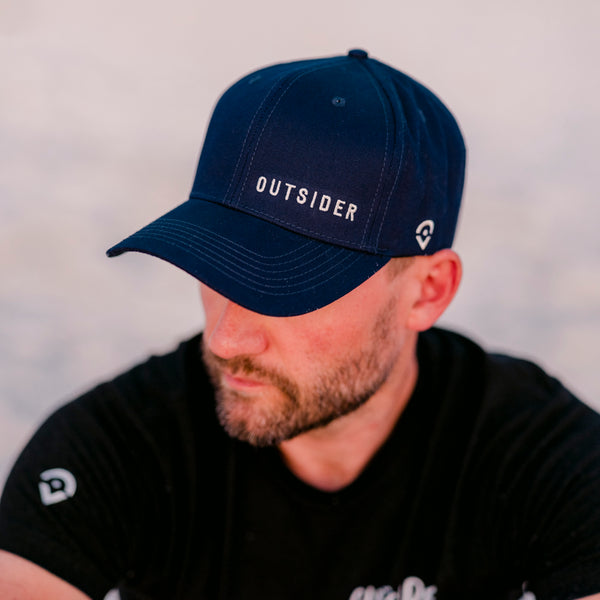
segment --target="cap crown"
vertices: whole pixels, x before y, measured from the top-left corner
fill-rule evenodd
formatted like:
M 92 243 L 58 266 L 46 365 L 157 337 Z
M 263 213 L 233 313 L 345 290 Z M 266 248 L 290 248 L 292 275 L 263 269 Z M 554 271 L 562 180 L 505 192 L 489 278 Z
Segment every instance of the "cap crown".
M 452 244 L 463 186 L 465 159 L 464 143 L 455 119 L 433 93 L 406 75 L 355 50 L 346 56 L 273 65 L 244 77 L 226 91 L 215 108 L 204 143 L 190 199 L 203 199 L 223 204 L 304 235 L 340 246 L 387 256 L 429 254 Z M 417 229 L 427 227 L 423 238 Z

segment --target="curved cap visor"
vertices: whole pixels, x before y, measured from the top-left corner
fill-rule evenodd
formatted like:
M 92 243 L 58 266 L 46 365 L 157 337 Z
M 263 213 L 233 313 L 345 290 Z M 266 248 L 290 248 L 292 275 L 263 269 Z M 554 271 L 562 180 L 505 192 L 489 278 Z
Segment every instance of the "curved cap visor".
M 194 199 L 184 203 L 108 250 L 108 256 L 116 256 L 128 251 L 137 251 L 158 257 L 180 268 L 234 302 L 257 313 L 273 316 L 294 316 L 317 310 L 338 299 L 365 281 L 389 261 L 390 257 L 366 253 L 337 246 L 309 238 L 260 219 L 213 202 Z

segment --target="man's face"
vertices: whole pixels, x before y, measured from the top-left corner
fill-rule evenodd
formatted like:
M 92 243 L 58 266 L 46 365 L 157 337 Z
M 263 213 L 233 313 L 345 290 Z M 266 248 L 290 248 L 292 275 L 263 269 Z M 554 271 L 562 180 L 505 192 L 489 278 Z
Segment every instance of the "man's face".
M 335 419 L 356 409 L 384 386 L 390 374 L 408 355 L 406 351 L 407 332 L 402 328 L 402 322 L 410 305 L 410 294 L 398 292 L 403 288 L 401 280 L 410 281 L 403 272 L 392 280 L 384 268 L 356 289 L 332 304 L 314 312 L 295 317 L 271 317 L 252 312 L 235 304 L 208 287 L 201 285 L 201 293 L 206 315 L 206 324 L 203 342 L 203 356 L 216 389 L 217 411 L 221 424 L 231 436 L 260 446 L 277 444 L 307 431 L 326 425 Z

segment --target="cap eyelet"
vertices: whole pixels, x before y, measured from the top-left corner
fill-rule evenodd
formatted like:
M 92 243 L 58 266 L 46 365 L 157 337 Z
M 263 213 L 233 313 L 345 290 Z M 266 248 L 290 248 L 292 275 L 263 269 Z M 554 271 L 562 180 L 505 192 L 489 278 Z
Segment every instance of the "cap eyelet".
M 332 104 L 336 107 L 341 107 L 345 106 L 346 100 L 342 97 L 337 96 L 332 99 Z

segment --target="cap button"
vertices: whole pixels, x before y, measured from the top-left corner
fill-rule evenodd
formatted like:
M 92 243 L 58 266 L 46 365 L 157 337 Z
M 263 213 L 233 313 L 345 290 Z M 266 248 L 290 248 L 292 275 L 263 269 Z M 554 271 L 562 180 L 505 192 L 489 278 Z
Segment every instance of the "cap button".
M 350 57 L 363 59 L 368 58 L 368 54 L 365 50 L 361 49 L 353 49 L 348 52 L 348 56 Z

